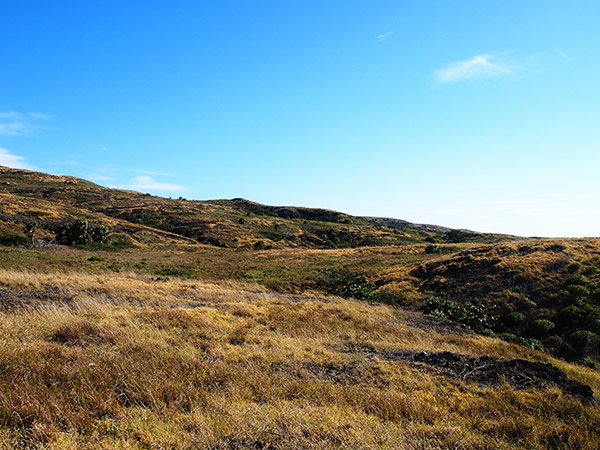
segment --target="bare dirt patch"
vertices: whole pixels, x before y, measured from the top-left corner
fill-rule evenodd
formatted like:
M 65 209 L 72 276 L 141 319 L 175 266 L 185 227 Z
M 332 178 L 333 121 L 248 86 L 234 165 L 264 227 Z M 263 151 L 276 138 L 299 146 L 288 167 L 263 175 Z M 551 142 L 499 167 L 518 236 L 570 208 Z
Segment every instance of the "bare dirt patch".
M 414 367 L 441 375 L 460 379 L 466 381 L 474 381 L 483 386 L 491 386 L 507 382 L 519 389 L 542 388 L 553 384 L 566 393 L 587 400 L 595 400 L 594 393 L 590 386 L 568 378 L 563 371 L 549 363 L 538 361 L 534 362 L 521 359 L 504 359 L 488 356 L 475 357 L 449 352 L 417 352 L 409 350 L 378 350 L 373 347 L 357 345 L 345 347 L 345 351 L 363 353 L 367 359 L 376 358 L 388 361 L 403 361 Z

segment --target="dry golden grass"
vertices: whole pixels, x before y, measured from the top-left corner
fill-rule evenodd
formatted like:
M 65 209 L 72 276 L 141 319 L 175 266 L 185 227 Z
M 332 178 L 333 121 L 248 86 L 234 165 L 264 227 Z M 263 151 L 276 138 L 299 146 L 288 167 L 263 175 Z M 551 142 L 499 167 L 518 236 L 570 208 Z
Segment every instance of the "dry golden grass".
M 600 448 L 600 407 L 570 396 L 555 388 L 517 390 L 508 384 L 497 387 L 483 387 L 405 364 L 346 350 L 351 346 L 369 346 L 376 349 L 446 350 L 465 354 L 549 360 L 563 368 L 571 377 L 590 384 L 597 393 L 600 389 L 600 376 L 593 370 L 552 360 L 549 356 L 500 341 L 436 327 L 419 314 L 316 294 L 290 295 L 272 293 L 258 285 L 235 282 L 157 281 L 134 274 L 91 274 L 0 271 L 2 296 L 18 293 L 19 306 L 0 314 L 0 448 L 89 449 L 258 449 L 392 449 L 465 449 Z

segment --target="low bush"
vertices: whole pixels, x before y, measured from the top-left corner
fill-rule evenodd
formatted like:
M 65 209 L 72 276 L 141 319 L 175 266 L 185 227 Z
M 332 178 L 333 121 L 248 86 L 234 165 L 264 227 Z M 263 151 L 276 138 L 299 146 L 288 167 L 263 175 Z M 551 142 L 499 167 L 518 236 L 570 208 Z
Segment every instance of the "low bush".
M 401 298 L 399 293 L 382 290 L 377 290 L 376 284 L 369 280 L 368 276 L 364 273 L 352 271 L 347 267 L 340 266 L 332 268 L 320 270 L 315 280 L 315 284 L 318 289 L 329 294 L 335 295 L 346 298 L 353 298 L 377 303 L 396 304 L 400 303 Z
M 425 253 L 428 254 L 432 254 L 441 253 L 441 248 L 439 245 L 435 244 L 429 244 L 425 249 Z
M 531 324 L 529 328 L 529 333 L 534 336 L 542 336 L 546 335 L 555 328 L 555 324 L 551 321 L 546 319 L 535 319 Z
M 591 345 L 595 341 L 597 337 L 596 333 L 586 330 L 579 330 L 570 334 L 568 338 L 570 344 L 571 344 L 579 349 L 587 347 Z
M 505 316 L 503 320 L 505 324 L 509 325 L 510 326 L 519 326 L 523 324 L 526 320 L 526 316 L 522 313 L 517 311 L 512 311 Z
M 340 266 L 329 269 L 320 270 L 315 282 L 318 289 L 324 292 L 346 298 L 354 298 L 362 300 L 369 300 L 372 296 L 377 286 L 367 278 L 366 274 L 352 271 L 347 267 Z
M 256 250 L 267 250 L 272 248 L 272 245 L 268 244 L 265 244 L 265 242 L 261 240 L 257 240 L 253 245 L 253 249 Z
M 110 232 L 109 228 L 105 226 L 92 224 L 85 219 L 81 219 L 71 223 L 64 224 L 58 227 L 56 234 L 56 241 L 61 244 L 70 245 L 83 245 L 95 243 L 107 243 Z
M 497 336 L 506 341 L 518 344 L 532 349 L 542 351 L 546 351 L 542 343 L 536 339 L 530 338 L 526 338 L 510 333 L 502 333 Z
M 587 286 L 591 284 L 590 280 L 584 275 L 580 274 L 574 274 L 570 276 L 565 280 L 565 285 L 569 286 L 570 285 Z
M 484 307 L 467 302 L 463 306 L 453 301 L 434 296 L 427 299 L 422 308 L 423 312 L 453 321 L 478 332 L 483 332 L 493 328 L 497 317 L 490 316 Z
M 467 242 L 472 239 L 475 235 L 472 233 L 462 230 L 450 230 L 446 232 L 444 237 L 447 242 L 454 243 L 458 243 Z

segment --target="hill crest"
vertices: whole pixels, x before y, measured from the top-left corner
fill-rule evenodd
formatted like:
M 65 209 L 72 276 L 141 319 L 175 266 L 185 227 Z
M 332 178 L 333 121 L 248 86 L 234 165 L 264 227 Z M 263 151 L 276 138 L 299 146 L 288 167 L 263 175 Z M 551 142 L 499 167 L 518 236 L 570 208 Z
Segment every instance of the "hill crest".
M 397 219 L 354 216 L 330 209 L 265 205 L 242 198 L 210 200 L 171 199 L 138 192 L 104 187 L 81 178 L 0 167 L 0 194 L 3 198 L 0 220 L 0 231 L 18 233 L 18 226 L 29 220 L 37 220 L 50 234 L 58 223 L 81 218 L 101 223 L 120 233 L 124 233 L 140 245 L 169 244 L 173 241 L 236 248 L 343 248 L 441 241 L 448 240 L 450 229 L 433 225 L 420 225 Z M 478 242 L 494 242 L 511 238 L 510 236 L 469 232 L 463 241 Z

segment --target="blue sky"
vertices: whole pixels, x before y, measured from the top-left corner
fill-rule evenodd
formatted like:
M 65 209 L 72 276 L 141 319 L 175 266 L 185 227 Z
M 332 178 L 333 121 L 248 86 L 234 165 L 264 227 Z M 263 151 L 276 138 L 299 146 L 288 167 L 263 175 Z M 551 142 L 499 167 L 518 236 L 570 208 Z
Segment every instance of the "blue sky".
M 310 1 L 28 1 L 7 0 L 0 6 L 0 40 L 3 44 L 0 78 L 0 164 L 83 177 L 106 186 L 126 188 L 167 196 L 201 199 L 242 197 L 269 204 L 323 207 L 360 215 L 387 216 L 423 223 L 532 236 L 600 236 L 600 4 L 596 1 Z

